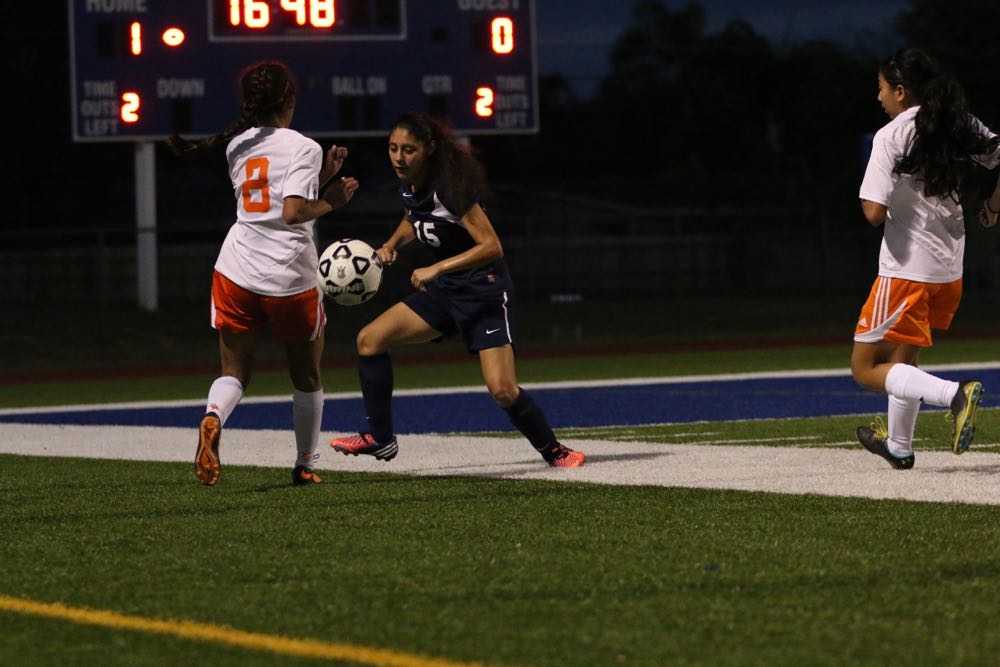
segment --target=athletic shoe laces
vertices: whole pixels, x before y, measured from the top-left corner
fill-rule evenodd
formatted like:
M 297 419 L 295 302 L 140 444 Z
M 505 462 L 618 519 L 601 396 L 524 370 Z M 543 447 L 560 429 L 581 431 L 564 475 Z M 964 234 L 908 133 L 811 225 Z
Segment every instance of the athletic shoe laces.
M 889 434 L 886 425 L 881 416 L 877 416 L 871 423 L 870 427 L 875 437 L 882 440 L 888 440 Z

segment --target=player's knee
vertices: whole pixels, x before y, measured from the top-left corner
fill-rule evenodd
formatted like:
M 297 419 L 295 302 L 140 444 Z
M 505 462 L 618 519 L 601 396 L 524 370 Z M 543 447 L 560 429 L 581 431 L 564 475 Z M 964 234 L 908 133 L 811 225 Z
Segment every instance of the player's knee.
M 293 386 L 299 391 L 312 393 L 322 388 L 319 369 L 317 368 L 303 371 L 293 372 L 291 377 Z
M 356 345 L 358 354 L 362 356 L 369 356 L 379 354 L 385 351 L 379 336 L 368 327 L 364 327 L 358 333 L 356 339 Z
M 224 365 L 223 363 L 221 375 L 235 378 L 243 388 L 244 392 L 249 385 L 253 374 L 248 370 L 242 370 Z
M 874 370 L 871 366 L 856 363 L 852 363 L 851 370 L 854 381 L 860 386 L 868 388 L 875 388 L 872 376 Z
M 513 404 L 516 400 L 519 393 L 518 387 L 516 383 L 501 382 L 487 383 L 488 390 L 493 398 L 501 407 L 506 408 Z

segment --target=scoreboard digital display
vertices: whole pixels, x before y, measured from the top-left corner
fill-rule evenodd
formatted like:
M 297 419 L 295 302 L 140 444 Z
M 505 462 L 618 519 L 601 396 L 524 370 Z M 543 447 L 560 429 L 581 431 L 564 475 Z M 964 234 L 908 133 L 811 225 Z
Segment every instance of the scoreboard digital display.
M 509 134 L 538 132 L 537 76 L 533 0 L 69 0 L 73 137 L 77 141 L 142 141 L 163 139 L 173 132 L 194 136 L 218 133 L 238 115 L 237 76 L 244 67 L 266 59 L 286 62 L 298 80 L 299 94 L 293 128 L 312 136 L 367 136 L 384 134 L 395 117 L 406 111 L 425 111 L 446 118 L 458 134 Z

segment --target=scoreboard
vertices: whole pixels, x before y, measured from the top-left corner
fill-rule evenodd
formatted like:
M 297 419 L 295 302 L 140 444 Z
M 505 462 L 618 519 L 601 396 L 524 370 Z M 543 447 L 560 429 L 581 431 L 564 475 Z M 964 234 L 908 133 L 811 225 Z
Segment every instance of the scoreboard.
M 244 67 L 263 60 L 279 60 L 287 64 L 297 79 L 299 91 L 293 127 L 309 136 L 382 136 L 396 117 L 406 111 L 424 111 L 446 118 L 457 134 L 509 134 L 538 132 L 538 114 L 534 0 L 69 0 L 72 119 L 74 140 L 82 142 L 159 140 L 174 132 L 189 135 L 216 134 L 238 116 L 238 75 Z

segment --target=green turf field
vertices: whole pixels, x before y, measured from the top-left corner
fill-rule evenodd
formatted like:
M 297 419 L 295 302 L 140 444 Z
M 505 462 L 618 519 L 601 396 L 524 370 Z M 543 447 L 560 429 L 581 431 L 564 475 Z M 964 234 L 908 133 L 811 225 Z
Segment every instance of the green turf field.
M 421 479 L 384 475 L 334 474 L 320 487 L 300 489 L 276 484 L 274 470 L 246 469 L 215 489 L 194 485 L 188 465 L 63 459 L 50 461 L 4 456 L 4 518 L 0 551 L 3 594 L 165 619 L 184 619 L 262 633 L 385 648 L 425 657 L 503 665 L 758 665 L 763 664 L 990 665 L 1000 653 L 1000 637 L 992 628 L 1000 586 L 995 548 L 1000 532 L 996 508 L 715 491 L 620 487 L 478 479 Z M 226 665 L 300 664 L 291 656 L 1 612 L 0 664 L 115 665 L 198 663 Z
M 211 490 L 195 483 L 190 464 L 42 458 L 0 455 L 0 665 L 318 664 L 323 658 L 295 657 L 276 638 L 312 640 L 341 650 L 336 664 L 491 665 L 996 665 L 1000 636 L 993 628 L 1000 588 L 995 544 L 1000 540 L 1000 507 L 486 478 L 413 478 L 388 474 L 328 472 L 321 487 L 291 488 L 274 469 L 244 468 Z M 523 359 L 518 371 L 522 382 L 846 366 L 850 344 L 778 348 Z M 564 430 L 560 437 L 643 440 L 652 443 L 791 445 L 848 448 L 857 417 Z M 0 385 L 0 406 L 201 398 L 212 377 L 200 371 L 190 375 Z M 25 601 L 65 605 L 130 618 L 189 623 L 216 633 L 208 638 L 77 622 L 16 608 Z M 397 369 L 399 387 L 476 384 L 476 365 L 460 358 L 453 363 L 407 363 Z M 995 360 L 992 340 L 958 340 L 939 344 L 924 358 L 927 363 Z M 950 428 L 939 411 L 927 411 L 918 423 L 918 451 L 941 448 Z M 988 453 L 1000 450 L 1000 412 L 982 411 L 977 440 Z M 287 392 L 283 373 L 259 373 L 251 396 Z M 327 391 L 355 390 L 353 370 L 330 368 Z M 224 639 L 237 630 L 275 639 L 275 644 L 233 645 Z

